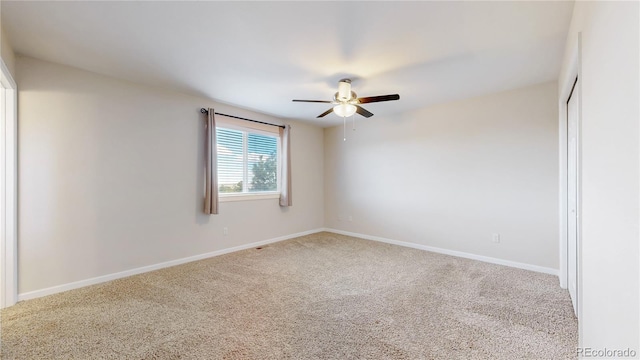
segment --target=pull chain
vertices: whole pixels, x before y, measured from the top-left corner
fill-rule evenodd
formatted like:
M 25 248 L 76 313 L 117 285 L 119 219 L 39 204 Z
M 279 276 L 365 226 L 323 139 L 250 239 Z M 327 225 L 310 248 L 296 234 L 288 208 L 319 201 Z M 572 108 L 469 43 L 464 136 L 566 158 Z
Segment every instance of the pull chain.
M 356 130 L 355 125 L 355 114 L 354 114 L 352 119 L 353 131 L 354 131 Z
M 346 118 L 347 117 L 343 116 L 343 141 L 346 141 Z

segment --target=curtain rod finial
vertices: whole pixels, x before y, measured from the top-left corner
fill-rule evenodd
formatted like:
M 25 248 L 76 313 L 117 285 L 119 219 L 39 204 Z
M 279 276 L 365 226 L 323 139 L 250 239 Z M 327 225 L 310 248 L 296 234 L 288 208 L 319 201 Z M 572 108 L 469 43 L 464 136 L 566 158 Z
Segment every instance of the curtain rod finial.
M 208 113 L 208 110 L 204 108 L 202 108 L 201 107 L 200 112 L 204 114 Z

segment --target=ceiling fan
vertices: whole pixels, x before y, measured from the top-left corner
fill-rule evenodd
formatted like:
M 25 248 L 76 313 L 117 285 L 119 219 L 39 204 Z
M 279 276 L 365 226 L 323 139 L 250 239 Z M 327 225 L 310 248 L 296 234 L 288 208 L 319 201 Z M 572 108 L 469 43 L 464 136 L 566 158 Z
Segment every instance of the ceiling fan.
M 388 101 L 399 100 L 400 96 L 397 94 L 366 97 L 358 98 L 355 92 L 351 90 L 351 79 L 341 79 L 338 84 L 338 92 L 335 93 L 332 101 L 318 100 L 291 100 L 295 102 L 328 103 L 336 105 L 334 107 L 317 116 L 317 118 L 321 118 L 332 112 L 341 117 L 348 117 L 357 113 L 367 118 L 375 115 L 359 105 L 361 104 Z

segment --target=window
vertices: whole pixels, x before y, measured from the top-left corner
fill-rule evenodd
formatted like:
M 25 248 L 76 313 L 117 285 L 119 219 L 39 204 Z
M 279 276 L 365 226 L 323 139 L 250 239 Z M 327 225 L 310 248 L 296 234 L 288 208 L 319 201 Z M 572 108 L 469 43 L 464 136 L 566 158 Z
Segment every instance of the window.
M 247 128 L 236 126 L 228 126 L 224 124 L 216 128 L 218 172 L 218 189 L 221 197 L 243 195 L 276 194 L 279 190 L 278 176 L 279 170 L 279 134 L 251 128 Z

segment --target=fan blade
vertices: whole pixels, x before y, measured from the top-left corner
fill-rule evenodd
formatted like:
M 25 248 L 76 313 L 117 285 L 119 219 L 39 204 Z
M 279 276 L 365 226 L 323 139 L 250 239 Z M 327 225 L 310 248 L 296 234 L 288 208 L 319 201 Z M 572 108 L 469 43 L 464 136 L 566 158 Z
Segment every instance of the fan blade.
M 361 107 L 362 106 L 355 105 L 356 107 L 356 112 L 361 115 L 367 118 L 368 118 L 374 115 L 374 114 Z
M 319 100 L 291 100 L 294 102 L 302 102 L 319 103 L 331 103 L 331 101 Z
M 332 112 L 333 112 L 333 108 L 330 108 L 330 109 L 321 114 L 317 116 L 317 118 L 321 118 L 327 115 Z
M 397 94 L 393 94 L 391 95 L 387 95 L 368 97 L 359 98 L 357 99 L 358 103 L 362 104 L 366 103 L 379 102 L 397 100 L 401 97 Z

